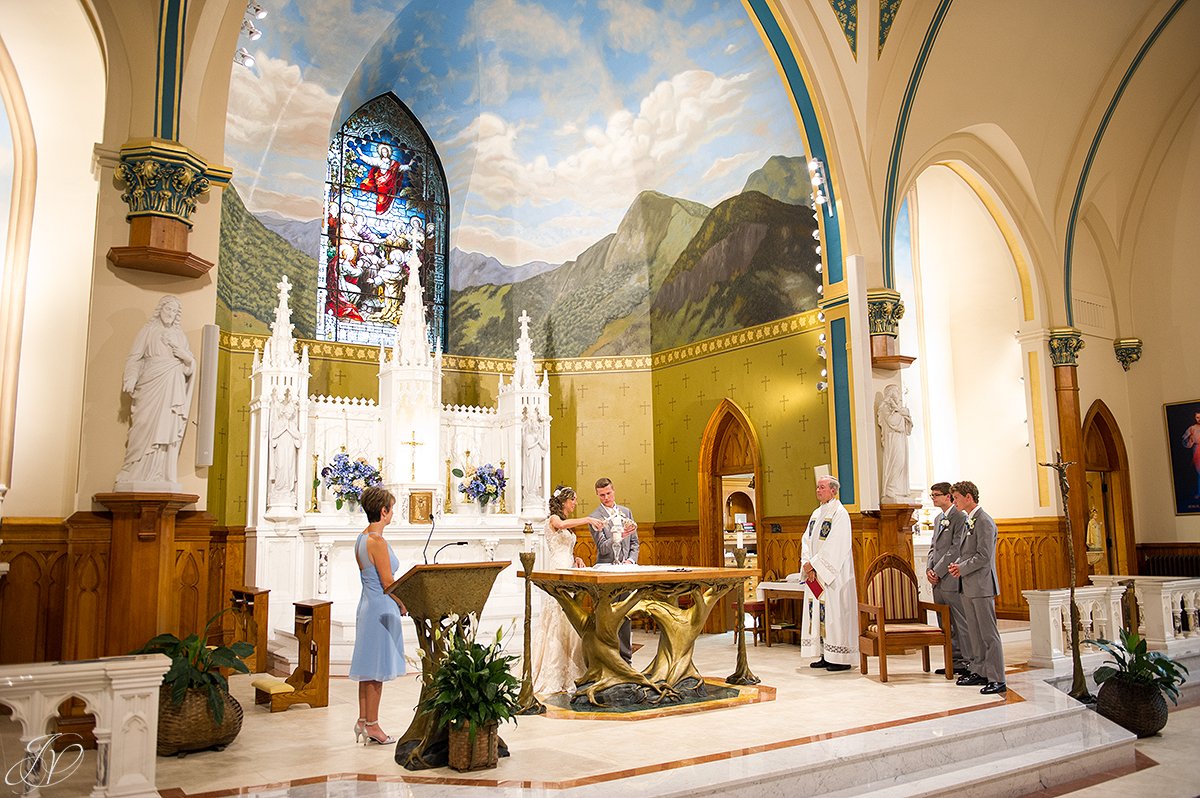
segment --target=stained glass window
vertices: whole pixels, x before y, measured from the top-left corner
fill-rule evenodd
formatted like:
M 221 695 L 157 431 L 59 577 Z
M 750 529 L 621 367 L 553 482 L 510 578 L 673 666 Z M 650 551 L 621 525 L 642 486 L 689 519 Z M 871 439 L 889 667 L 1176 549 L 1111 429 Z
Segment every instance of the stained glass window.
M 448 330 L 448 199 L 444 172 L 430 139 L 414 116 L 394 95 L 386 94 L 371 100 L 353 113 L 331 141 L 328 152 L 321 248 L 323 262 L 319 264 L 317 339 L 370 345 L 391 344 L 403 301 L 403 287 L 411 268 L 419 269 L 431 337 L 446 343 Z

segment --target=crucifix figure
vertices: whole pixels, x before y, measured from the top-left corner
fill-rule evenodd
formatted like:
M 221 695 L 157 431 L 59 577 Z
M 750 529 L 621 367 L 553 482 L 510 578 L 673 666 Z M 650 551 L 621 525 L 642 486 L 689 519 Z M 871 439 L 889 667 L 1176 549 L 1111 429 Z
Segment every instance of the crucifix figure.
M 415 481 L 415 457 L 416 447 L 424 443 L 416 440 L 415 435 L 415 431 L 412 431 L 410 441 L 401 442 L 401 445 L 406 445 L 412 447 L 410 450 L 410 458 L 411 468 L 410 481 Z
M 1088 690 L 1081 663 L 1079 634 L 1080 626 L 1080 613 L 1075 600 L 1076 570 L 1076 562 L 1070 511 L 1068 501 L 1070 487 L 1067 477 L 1067 468 L 1075 464 L 1074 461 L 1063 462 L 1060 450 L 1056 450 L 1056 460 L 1052 463 L 1040 463 L 1039 465 L 1053 469 L 1058 474 L 1061 497 L 1066 518 L 1067 544 L 1069 567 L 1069 593 L 1072 661 L 1073 669 L 1072 687 L 1068 695 L 1080 702 L 1090 703 L 1094 700 Z

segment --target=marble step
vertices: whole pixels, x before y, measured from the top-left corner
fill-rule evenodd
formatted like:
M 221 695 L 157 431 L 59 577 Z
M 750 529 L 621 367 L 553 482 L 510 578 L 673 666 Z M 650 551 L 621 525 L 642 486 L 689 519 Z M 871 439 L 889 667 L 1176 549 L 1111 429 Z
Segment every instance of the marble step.
M 1025 702 L 827 739 L 711 764 L 714 771 L 706 777 L 709 763 L 688 769 L 686 777 L 653 794 L 744 796 L 748 798 L 790 795 L 857 796 L 972 795 L 1023 795 L 1048 785 L 1069 782 L 1086 773 L 1132 765 L 1134 758 L 1134 737 L 1053 689 L 1041 684 L 1040 691 L 1054 694 L 1048 706 Z
M 1118 766 L 1127 758 L 1132 759 L 1133 743 L 1127 734 L 1115 730 L 1092 712 L 1084 710 L 1084 730 L 1053 740 L 1040 739 L 973 763 L 965 762 L 860 785 L 828 794 L 828 798 L 846 798 L 861 796 L 873 798 L 907 798 L 945 796 L 966 798 L 1017 798 Z

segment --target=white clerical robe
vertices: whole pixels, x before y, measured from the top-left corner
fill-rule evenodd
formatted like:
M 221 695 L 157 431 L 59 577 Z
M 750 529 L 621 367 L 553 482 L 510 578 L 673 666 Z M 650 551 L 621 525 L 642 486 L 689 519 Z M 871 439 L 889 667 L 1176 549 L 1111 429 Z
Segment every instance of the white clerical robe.
M 829 663 L 854 665 L 858 657 L 858 634 L 857 595 L 852 550 L 852 535 L 849 515 L 840 501 L 835 498 L 817 508 L 811 516 L 802 539 L 801 564 L 808 563 L 815 569 L 817 581 L 823 590 L 818 600 L 814 600 L 811 593 L 806 594 L 801 620 L 801 655 L 806 656 L 821 656 Z

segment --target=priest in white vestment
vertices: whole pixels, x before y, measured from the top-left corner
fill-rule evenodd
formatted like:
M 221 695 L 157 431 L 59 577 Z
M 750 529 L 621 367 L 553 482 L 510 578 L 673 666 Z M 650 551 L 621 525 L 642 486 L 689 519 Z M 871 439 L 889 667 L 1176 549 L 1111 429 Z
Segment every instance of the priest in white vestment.
M 820 505 L 811 515 L 802 540 L 800 576 L 811 585 L 805 599 L 800 623 L 802 656 L 819 656 L 811 667 L 837 671 L 848 670 L 858 657 L 858 622 L 856 585 L 852 551 L 851 523 L 848 513 L 838 498 L 840 484 L 833 476 L 818 477 L 816 492 Z M 814 597 L 813 582 L 820 587 L 819 599 Z

